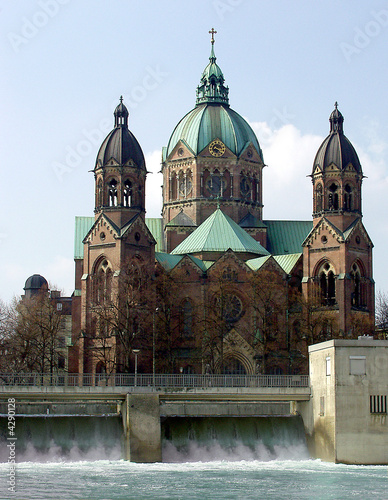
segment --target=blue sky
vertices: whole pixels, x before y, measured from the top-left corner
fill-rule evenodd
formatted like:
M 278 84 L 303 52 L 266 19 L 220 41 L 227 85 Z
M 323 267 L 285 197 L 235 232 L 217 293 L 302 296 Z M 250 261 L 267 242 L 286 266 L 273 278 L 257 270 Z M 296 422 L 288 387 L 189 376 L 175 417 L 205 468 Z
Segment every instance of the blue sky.
M 52 285 L 70 294 L 74 287 L 73 254 L 74 216 L 94 214 L 94 181 L 92 171 L 100 143 L 113 126 L 113 110 L 122 94 L 130 112 L 129 126 L 143 148 L 150 173 L 147 182 L 147 216 L 160 216 L 161 202 L 160 154 L 177 122 L 195 105 L 195 90 L 210 53 L 210 28 L 216 28 L 216 56 L 230 90 L 230 106 L 247 119 L 256 131 L 267 166 L 264 176 L 264 219 L 311 219 L 312 205 L 311 169 L 316 150 L 329 131 L 328 119 L 336 100 L 345 119 L 344 130 L 358 152 L 364 170 L 363 197 L 364 223 L 374 244 L 374 271 L 377 290 L 388 291 L 388 272 L 384 261 L 388 240 L 388 224 L 386 216 L 388 177 L 388 102 L 387 93 L 388 1 L 362 0 L 323 1 L 299 0 L 114 0 L 19 0 L 15 2 L 0 0 L 0 22 L 1 52 L 0 146 L 2 165 L 0 238 L 1 270 L 0 298 L 6 301 L 22 293 L 25 280 L 33 273 L 43 274 Z

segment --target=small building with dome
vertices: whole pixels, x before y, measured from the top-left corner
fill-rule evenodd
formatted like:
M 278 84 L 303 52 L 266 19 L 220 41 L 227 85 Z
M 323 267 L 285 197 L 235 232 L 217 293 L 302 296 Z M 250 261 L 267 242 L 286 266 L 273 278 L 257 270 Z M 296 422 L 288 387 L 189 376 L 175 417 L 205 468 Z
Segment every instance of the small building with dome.
M 307 373 L 307 350 L 309 345 L 333 338 L 352 338 L 372 332 L 374 321 L 374 286 L 372 270 L 372 243 L 362 221 L 362 169 L 356 151 L 343 132 L 344 119 L 336 104 L 329 118 L 330 130 L 312 162 L 313 215 L 303 220 L 266 220 L 263 216 L 263 179 L 264 157 L 259 141 L 248 122 L 229 106 L 229 88 L 215 57 L 213 32 L 210 56 L 197 88 L 195 107 L 178 122 L 162 150 L 161 170 L 163 175 L 161 219 L 147 219 L 145 191 L 147 171 L 142 147 L 128 127 L 129 114 L 122 97 L 114 112 L 114 127 L 100 146 L 94 167 L 95 189 L 95 216 L 76 217 L 75 240 L 75 290 L 73 296 L 73 333 L 70 371 L 85 373 L 116 373 L 134 371 L 133 349 L 141 351 L 136 357 L 139 373 L 263 373 L 284 374 Z

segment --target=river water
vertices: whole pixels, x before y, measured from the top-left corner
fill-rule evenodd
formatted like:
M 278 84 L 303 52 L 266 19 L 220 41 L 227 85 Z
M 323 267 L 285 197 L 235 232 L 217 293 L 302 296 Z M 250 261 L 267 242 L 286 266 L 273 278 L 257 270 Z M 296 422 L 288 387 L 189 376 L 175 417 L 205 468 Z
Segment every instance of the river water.
M 163 454 L 165 462 L 154 464 L 136 464 L 121 460 L 82 460 L 78 450 L 73 450 L 67 461 L 52 455 L 48 462 L 36 462 L 40 457 L 35 457 L 35 462 L 20 462 L 16 464 L 16 492 L 9 491 L 7 484 L 9 464 L 0 464 L 0 499 L 46 499 L 137 500 L 147 499 L 158 500 L 201 500 L 298 499 L 372 499 L 381 500 L 388 499 L 388 472 L 386 466 L 355 466 L 327 463 L 307 458 L 307 451 L 303 446 L 297 445 L 275 450 L 277 457 L 269 456 L 268 450 L 259 446 L 254 451 L 246 449 L 243 445 L 227 453 L 214 443 L 206 449 L 193 445 L 183 458 L 177 449 L 172 446 L 165 448 Z M 200 455 L 206 460 L 198 461 Z M 101 450 L 94 450 L 99 455 Z
M 114 418 L 106 419 L 48 419 L 20 418 L 17 423 L 16 465 L 6 463 L 9 452 L 7 437 L 0 440 L 0 499 L 37 500 L 85 499 L 96 500 L 143 500 L 185 500 L 314 499 L 361 499 L 388 500 L 388 470 L 386 466 L 355 466 L 327 463 L 309 458 L 301 418 L 198 419 L 167 419 L 162 425 L 163 463 L 137 464 L 122 460 L 122 441 L 120 434 L 121 423 Z M 14 473 L 15 491 L 9 490 Z

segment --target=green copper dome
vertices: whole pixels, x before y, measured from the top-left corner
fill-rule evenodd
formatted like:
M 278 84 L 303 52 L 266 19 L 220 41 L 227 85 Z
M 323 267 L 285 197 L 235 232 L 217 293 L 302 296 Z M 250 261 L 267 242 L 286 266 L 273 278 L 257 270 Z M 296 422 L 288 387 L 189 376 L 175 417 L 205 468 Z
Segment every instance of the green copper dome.
M 165 159 L 171 154 L 179 141 L 183 141 L 192 151 L 195 156 L 209 145 L 212 140 L 219 139 L 238 157 L 250 142 L 263 160 L 262 152 L 256 136 L 249 124 L 237 113 L 229 107 L 228 93 L 229 89 L 224 86 L 224 77 L 220 68 L 217 64 L 212 42 L 210 61 L 203 72 L 200 83 L 197 89 L 197 98 L 195 108 L 185 115 L 174 129 L 168 144 Z

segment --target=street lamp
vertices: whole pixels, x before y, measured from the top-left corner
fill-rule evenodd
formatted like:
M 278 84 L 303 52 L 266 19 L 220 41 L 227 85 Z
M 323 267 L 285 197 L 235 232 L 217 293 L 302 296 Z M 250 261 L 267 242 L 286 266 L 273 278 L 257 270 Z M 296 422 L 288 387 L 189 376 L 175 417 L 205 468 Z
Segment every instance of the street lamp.
M 140 351 L 140 349 L 133 349 L 132 351 L 135 356 L 135 376 L 134 385 L 136 388 L 137 384 L 137 357 Z
M 160 309 L 156 308 L 153 313 L 153 373 L 152 381 L 153 379 L 153 387 L 155 387 L 155 375 L 156 355 L 156 341 L 155 322 L 155 316 L 158 312 L 159 310 Z

